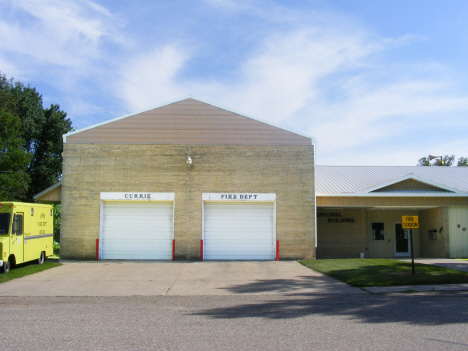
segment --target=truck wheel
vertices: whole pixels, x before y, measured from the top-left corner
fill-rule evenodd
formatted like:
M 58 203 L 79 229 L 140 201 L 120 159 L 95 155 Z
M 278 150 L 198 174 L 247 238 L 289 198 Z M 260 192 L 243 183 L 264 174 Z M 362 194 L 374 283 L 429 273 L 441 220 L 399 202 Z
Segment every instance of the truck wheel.
M 4 261 L 2 266 L 1 268 L 1 272 L 3 273 L 7 273 L 10 269 L 10 263 L 6 261 Z
M 45 259 L 45 255 L 44 252 L 41 252 L 40 257 L 37 261 L 38 264 L 43 264 Z

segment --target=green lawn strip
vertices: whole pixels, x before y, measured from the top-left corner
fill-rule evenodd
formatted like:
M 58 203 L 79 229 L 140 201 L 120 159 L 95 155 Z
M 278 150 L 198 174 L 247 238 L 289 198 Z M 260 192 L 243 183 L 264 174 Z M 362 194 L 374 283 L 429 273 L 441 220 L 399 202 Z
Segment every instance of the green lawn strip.
M 412 275 L 412 269 L 411 262 L 405 262 L 389 259 L 325 259 L 327 260 L 298 261 L 307 267 L 340 280 L 352 286 L 357 287 L 399 286 L 404 285 L 418 285 L 449 284 L 468 283 L 468 273 L 446 268 L 415 263 L 415 276 Z
M 61 263 L 53 262 L 49 262 L 45 261 L 42 265 L 37 264 L 34 262 L 30 262 L 19 265 L 10 269 L 10 271 L 6 273 L 0 274 L 0 283 L 2 283 L 36 273 L 52 268 L 63 265 Z

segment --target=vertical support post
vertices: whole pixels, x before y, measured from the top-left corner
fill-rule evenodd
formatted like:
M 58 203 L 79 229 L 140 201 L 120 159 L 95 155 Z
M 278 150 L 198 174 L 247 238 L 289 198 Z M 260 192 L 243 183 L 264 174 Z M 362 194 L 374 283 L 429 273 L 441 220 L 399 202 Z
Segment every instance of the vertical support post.
M 173 239 L 172 242 L 172 261 L 175 261 L 175 239 Z
M 276 261 L 279 261 L 279 240 L 277 240 L 276 243 Z
M 96 239 L 96 261 L 100 260 L 99 259 L 99 239 Z
M 414 259 L 414 255 L 413 242 L 412 229 L 409 229 L 410 235 L 411 254 L 412 264 L 412 274 L 414 277 L 415 273 Z
M 200 240 L 200 261 L 203 261 L 203 240 Z

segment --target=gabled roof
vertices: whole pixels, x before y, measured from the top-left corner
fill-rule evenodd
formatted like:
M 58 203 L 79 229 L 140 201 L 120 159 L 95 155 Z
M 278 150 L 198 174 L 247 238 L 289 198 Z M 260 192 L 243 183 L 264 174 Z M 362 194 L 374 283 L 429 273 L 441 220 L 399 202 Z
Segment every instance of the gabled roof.
M 275 126 L 270 123 L 238 114 L 192 98 L 188 98 L 173 103 L 124 116 L 68 133 L 63 136 L 64 143 L 93 144 L 143 144 L 216 145 L 309 145 L 313 144 L 313 138 Z
M 58 203 L 62 202 L 61 201 L 61 188 L 62 182 L 60 181 L 42 191 L 34 196 L 33 199 L 37 202 Z
M 316 166 L 316 190 L 317 196 L 468 196 L 468 167 L 436 167 L 404 166 L 400 167 L 388 166 Z

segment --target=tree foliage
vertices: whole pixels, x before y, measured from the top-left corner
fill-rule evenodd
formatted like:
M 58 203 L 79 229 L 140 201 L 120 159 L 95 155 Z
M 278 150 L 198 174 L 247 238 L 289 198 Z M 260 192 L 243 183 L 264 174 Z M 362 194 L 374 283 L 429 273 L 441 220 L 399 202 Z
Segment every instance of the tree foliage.
M 443 159 L 437 158 L 432 160 L 432 163 L 430 159 L 430 154 L 428 157 L 423 157 L 418 160 L 418 165 L 421 166 L 452 166 L 454 163 L 455 159 L 455 155 L 450 155 L 452 156 L 446 155 L 441 158 Z M 468 166 L 468 158 L 462 157 L 458 160 L 457 166 Z
M 27 172 L 27 168 L 32 158 L 32 154 L 27 152 L 23 148 L 24 140 L 21 136 L 21 122 L 18 117 L 4 110 L 0 109 L 0 143 L 1 154 L 0 155 L 0 198 L 5 200 L 9 199 L 13 200 L 21 198 L 27 191 L 29 187 L 30 176 Z
M 32 201 L 34 195 L 52 185 L 60 179 L 62 171 L 62 135 L 72 130 L 72 123 L 58 105 L 52 105 L 48 108 L 44 108 L 42 97 L 34 88 L 12 80 L 8 80 L 4 75 L 0 74 L 0 108 L 2 121 L 1 126 L 6 124 L 2 122 L 8 122 L 9 131 L 1 131 L 1 138 L 2 150 L 0 162 L 0 201 L 11 200 Z
M 53 225 L 54 241 L 59 243 L 60 241 L 60 236 L 61 216 L 61 204 L 53 204 Z
M 458 161 L 457 166 L 468 166 L 468 158 L 466 157 L 460 157 L 460 159 Z

